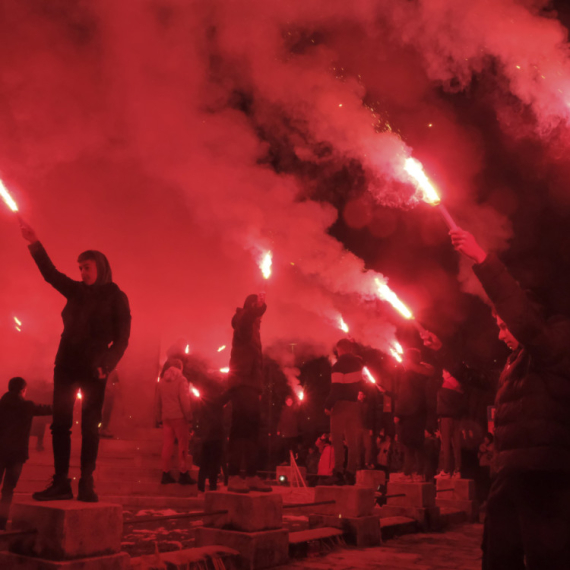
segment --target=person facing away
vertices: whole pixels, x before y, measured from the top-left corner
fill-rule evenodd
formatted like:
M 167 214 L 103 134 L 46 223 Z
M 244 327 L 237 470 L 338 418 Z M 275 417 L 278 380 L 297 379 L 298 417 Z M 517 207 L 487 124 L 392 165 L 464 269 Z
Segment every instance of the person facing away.
M 231 402 L 232 410 L 230 433 L 229 438 L 228 467 L 229 481 L 228 488 L 229 492 L 247 493 L 251 491 L 271 492 L 271 487 L 266 485 L 257 475 L 259 438 L 261 423 L 261 395 L 263 387 L 263 365 L 261 335 L 261 320 L 267 308 L 263 294 L 252 294 L 247 297 L 242 307 L 237 308 L 231 322 L 233 330 L 232 348 L 230 358 L 228 384 L 225 400 Z M 245 463 L 246 479 L 240 477 L 242 461 Z
M 35 416 L 48 416 L 52 414 L 52 407 L 48 405 L 41 405 L 25 399 L 27 387 L 26 381 L 20 377 L 13 377 L 8 384 L 8 390 L 0 400 L 0 482 L 3 482 L 0 504 L 0 529 L 5 531 L 13 495 L 21 473 L 23 465 L 29 458 L 28 451 L 32 421 Z
M 44 490 L 33 494 L 34 499 L 40 501 L 72 499 L 73 493 L 68 475 L 71 447 L 71 430 L 73 422 L 73 409 L 78 388 L 82 394 L 82 423 L 81 476 L 78 489 L 78 500 L 95 503 L 98 499 L 94 489 L 93 477 L 98 453 L 99 431 L 107 377 L 116 367 L 127 348 L 130 334 L 131 316 L 127 297 L 112 280 L 112 273 L 108 260 L 101 252 L 90 250 L 83 252 L 78 258 L 81 281 L 76 281 L 57 270 L 31 227 L 21 221 L 22 236 L 29 242 L 29 250 L 44 279 L 66 298 L 66 304 L 62 312 L 63 330 L 55 360 L 52 435 L 55 473 L 51 484 Z
M 192 414 L 188 382 L 182 372 L 183 364 L 180 360 L 172 359 L 169 366 L 166 370 L 157 385 L 155 407 L 156 422 L 163 427 L 163 446 L 161 458 L 162 466 L 162 473 L 161 484 L 167 484 L 176 482 L 170 472 L 170 464 L 176 438 L 178 442 L 178 453 L 179 483 L 183 485 L 195 483 L 188 471 L 188 453 L 189 431 Z
M 403 363 L 403 372 L 399 378 L 394 418 L 404 453 L 404 480 L 424 480 L 424 444 L 425 432 L 430 405 L 428 380 L 434 374 L 434 368 L 430 365 L 421 361 L 421 354 L 419 350 L 414 348 L 409 348 L 404 352 Z
M 335 348 L 338 358 L 332 369 L 330 393 L 325 402 L 325 411 L 330 417 L 332 443 L 335 457 L 335 463 L 331 483 L 338 485 L 348 484 L 353 486 L 356 482 L 356 473 L 360 460 L 360 444 L 362 437 L 362 421 L 358 399 L 359 392 L 364 391 L 363 368 L 363 360 L 356 353 L 356 344 L 351 340 L 344 338 L 338 341 Z M 343 441 L 347 443 L 348 455 L 346 470 L 344 469 L 345 453 Z
M 472 267 L 493 305 L 493 311 L 499 330 L 499 337 L 512 352 L 501 375 L 495 401 L 495 465 L 498 473 L 492 483 L 488 498 L 483 543 L 483 570 L 507 569 L 558 570 L 570 568 L 570 352 L 570 319 L 559 316 L 546 319 L 543 309 L 525 292 L 496 255 L 487 253 L 470 233 L 458 228 L 450 232 L 452 243 L 456 250 L 476 263 Z

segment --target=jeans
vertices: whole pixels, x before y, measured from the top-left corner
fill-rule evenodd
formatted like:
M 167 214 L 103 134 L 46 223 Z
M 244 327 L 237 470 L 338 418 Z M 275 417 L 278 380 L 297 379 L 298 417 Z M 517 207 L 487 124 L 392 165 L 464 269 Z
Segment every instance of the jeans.
M 461 435 L 460 420 L 449 417 L 442 417 L 440 420 L 441 443 L 443 459 L 443 470 L 448 473 L 452 472 L 451 451 L 453 449 L 453 465 L 454 471 L 461 472 Z
M 341 473 L 344 471 L 344 465 L 345 453 L 343 440 L 345 440 L 348 448 L 348 458 L 346 471 L 355 475 L 359 465 L 360 459 L 360 447 L 362 436 L 362 422 L 360 414 L 360 407 L 359 402 L 355 402 L 340 400 L 334 404 L 331 414 L 331 434 L 335 460 L 335 464 L 334 471 Z
M 261 405 L 259 392 L 253 388 L 245 386 L 239 386 L 230 390 L 229 398 L 232 404 L 232 414 L 229 441 L 228 464 L 228 476 L 238 476 L 241 470 L 242 460 L 245 464 L 246 476 L 251 477 L 255 476 L 257 472 L 259 447 L 259 435 L 261 424 Z
M 188 471 L 187 461 L 188 455 L 189 429 L 188 421 L 182 419 L 167 419 L 163 420 L 163 445 L 161 458 L 162 462 L 162 468 L 163 472 L 168 472 L 170 468 L 171 459 L 174 447 L 175 439 L 178 439 L 178 449 L 179 469 L 180 473 L 184 473 Z
M 75 372 L 56 367 L 54 374 L 53 421 L 51 426 L 53 446 L 55 473 L 58 478 L 68 478 L 71 447 L 71 430 L 73 423 L 73 410 L 78 390 L 82 392 L 82 418 L 81 425 L 82 437 L 81 460 L 81 478 L 90 478 L 95 470 L 99 443 L 99 426 L 101 422 L 101 415 L 104 399 L 106 379 L 100 380 L 85 372 Z
M 23 467 L 23 463 L 4 463 L 0 461 L 0 481 L 3 481 L 0 504 L 0 530 L 5 530 L 8 518 L 14 491 L 19 479 Z
M 507 474 L 500 473 L 493 481 L 488 499 L 483 541 L 483 570 L 568 570 L 570 566 L 570 474 L 566 472 L 531 471 L 527 472 Z

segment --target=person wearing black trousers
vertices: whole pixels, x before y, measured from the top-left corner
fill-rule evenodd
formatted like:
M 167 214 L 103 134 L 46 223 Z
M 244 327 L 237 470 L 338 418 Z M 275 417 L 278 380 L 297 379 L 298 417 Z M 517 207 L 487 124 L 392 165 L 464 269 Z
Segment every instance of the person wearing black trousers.
M 33 494 L 34 499 L 40 501 L 72 499 L 71 481 L 68 476 L 71 448 L 71 430 L 73 422 L 73 409 L 78 389 L 82 392 L 82 422 L 81 477 L 79 482 L 78 501 L 97 502 L 98 498 L 94 489 L 93 477 L 98 453 L 99 433 L 107 377 L 115 368 L 126 350 L 130 334 L 131 316 L 127 297 L 112 280 L 111 268 L 107 259 L 102 253 L 94 250 L 85 251 L 78 258 L 81 281 L 76 281 L 57 270 L 31 227 L 22 221 L 21 225 L 22 235 L 29 243 L 29 250 L 44 279 L 67 299 L 62 314 L 64 328 L 55 360 L 52 433 L 55 473 L 51 484 L 44 490 Z

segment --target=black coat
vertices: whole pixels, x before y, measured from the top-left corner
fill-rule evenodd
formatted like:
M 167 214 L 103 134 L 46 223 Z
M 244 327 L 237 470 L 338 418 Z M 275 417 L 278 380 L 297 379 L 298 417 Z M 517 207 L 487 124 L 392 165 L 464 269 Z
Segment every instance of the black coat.
M 490 254 L 483 263 L 474 266 L 474 270 L 494 305 L 497 313 L 520 344 L 519 348 L 511 355 L 501 376 L 495 402 L 495 441 L 498 470 L 513 471 L 540 470 L 570 470 L 570 321 L 559 316 L 546 321 L 516 281 L 512 277 L 497 257 Z
M 79 371 L 95 375 L 96 369 L 100 367 L 107 373 L 111 372 L 117 365 L 127 348 L 130 334 L 131 318 L 127 296 L 112 282 L 99 285 L 87 285 L 82 282 L 73 280 L 56 269 L 42 245 L 38 241 L 28 247 L 44 279 L 66 298 L 67 302 L 62 312 L 64 328 L 55 361 L 56 366 L 75 371 Z
M 260 332 L 261 318 L 266 310 L 266 304 L 259 307 L 254 305 L 246 308 L 238 308 L 232 319 L 233 335 L 232 346 L 230 358 L 228 386 L 232 388 L 239 386 L 249 386 L 261 392 L 263 387 L 263 367 L 262 348 Z
M 465 416 L 467 409 L 467 397 L 465 393 L 441 386 L 437 394 L 437 413 L 438 417 L 445 417 L 459 419 Z
M 47 416 L 52 415 L 52 407 L 48 405 L 40 405 L 28 400 L 13 392 L 6 392 L 0 400 L 0 461 L 6 464 L 23 463 L 29 458 L 28 453 L 29 439 L 33 416 Z

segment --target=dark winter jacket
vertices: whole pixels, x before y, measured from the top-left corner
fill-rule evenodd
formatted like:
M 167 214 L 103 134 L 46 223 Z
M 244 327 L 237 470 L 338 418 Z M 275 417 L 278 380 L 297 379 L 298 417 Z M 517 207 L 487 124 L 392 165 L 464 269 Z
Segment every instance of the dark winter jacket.
M 0 400 L 0 461 L 7 464 L 18 463 L 24 463 L 28 458 L 28 451 L 29 439 L 33 416 L 47 416 L 52 415 L 52 407 L 48 405 L 41 405 L 25 399 L 20 395 L 12 392 L 6 392 Z
M 431 390 L 430 380 L 433 374 L 433 368 L 428 365 L 420 364 L 403 371 L 398 381 L 395 405 L 395 417 L 401 417 L 423 415 L 427 415 L 430 409 L 433 405 L 430 402 L 430 394 Z
M 561 317 L 545 320 L 504 266 L 495 255 L 489 255 L 483 263 L 474 266 L 474 270 L 494 305 L 496 312 L 507 325 L 509 330 L 520 343 L 519 349 L 511 355 L 501 376 L 495 402 L 496 407 L 495 424 L 495 447 L 497 455 L 497 469 L 507 471 L 544 470 L 570 470 L 570 320 Z
M 201 384 L 199 388 L 201 395 L 196 404 L 197 412 L 197 421 L 198 435 L 204 441 L 219 441 L 225 439 L 225 427 L 226 413 L 224 409 L 224 390 L 220 382 L 214 379 L 208 379 L 208 381 Z
M 466 393 L 460 385 L 453 386 L 448 383 L 445 380 L 444 383 L 437 393 L 437 413 L 438 417 L 445 417 L 459 419 L 465 416 L 467 403 Z
M 331 381 L 331 390 L 325 402 L 325 409 L 332 410 L 336 402 L 340 400 L 357 402 L 359 392 L 364 390 L 363 369 L 364 365 L 362 359 L 358 356 L 348 353 L 340 356 L 332 368 Z
M 263 368 L 262 349 L 260 333 L 261 318 L 268 307 L 264 304 L 259 307 L 255 305 L 237 309 L 232 320 L 233 333 L 232 348 L 230 358 L 228 384 L 230 388 L 241 386 L 249 386 L 261 392 L 263 385 Z
M 62 312 L 64 327 L 55 361 L 56 366 L 73 370 L 79 370 L 95 375 L 96 369 L 100 367 L 107 373 L 111 372 L 117 365 L 127 348 L 130 334 L 131 318 L 127 297 L 114 282 L 95 284 L 90 286 L 70 278 L 57 270 L 51 261 L 41 243 L 37 242 L 29 246 L 32 256 L 45 280 L 68 300 Z
M 298 410 L 295 405 L 289 406 L 285 404 L 282 409 L 277 429 L 281 436 L 286 438 L 299 437 L 299 425 Z

